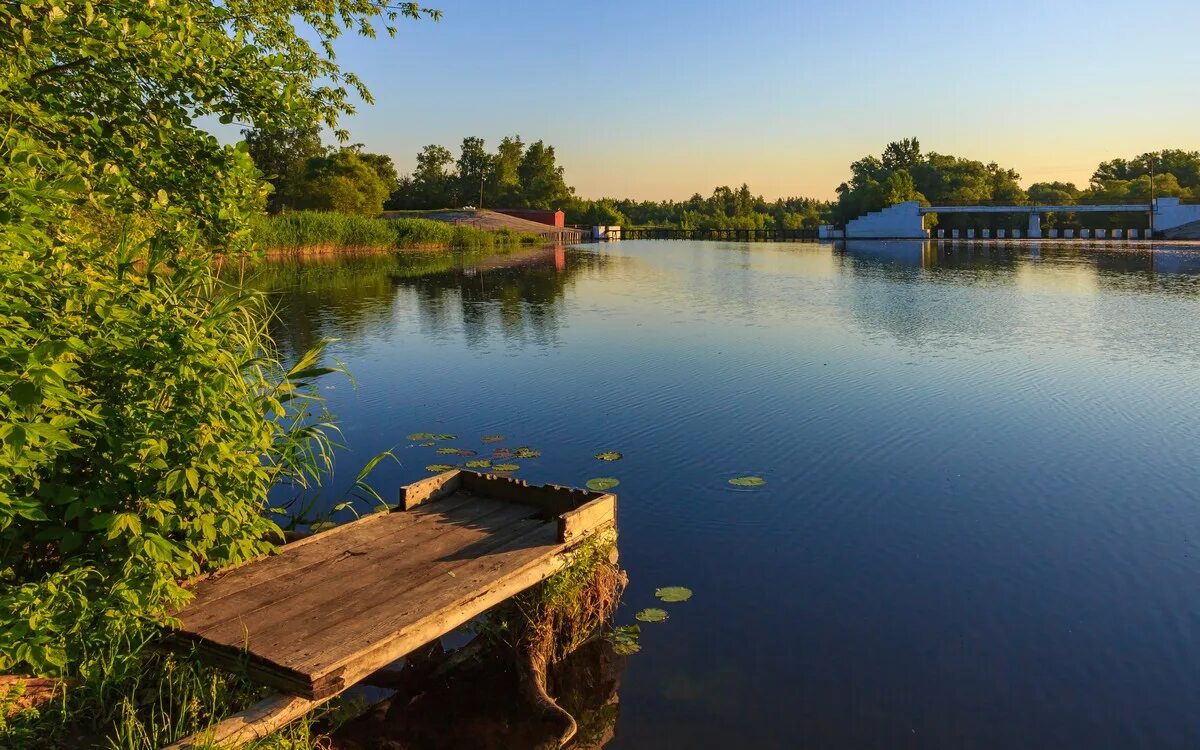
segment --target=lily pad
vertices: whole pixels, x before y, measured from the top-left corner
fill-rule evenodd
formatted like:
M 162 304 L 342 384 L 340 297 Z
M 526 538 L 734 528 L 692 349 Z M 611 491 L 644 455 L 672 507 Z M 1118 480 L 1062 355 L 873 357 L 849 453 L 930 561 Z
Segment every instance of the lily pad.
M 728 480 L 729 485 L 740 487 L 760 487 L 765 485 L 766 481 L 762 477 L 756 476 L 740 476 Z
M 605 451 L 607 452 L 596 453 L 595 458 L 602 461 L 617 461 L 623 459 L 623 453 L 615 451 Z
M 616 627 L 606 636 L 612 645 L 613 652 L 619 655 L 629 655 L 639 652 L 641 648 L 639 643 L 640 625 L 633 624 Z
M 458 449 L 455 451 L 455 455 L 466 457 L 472 457 L 477 455 L 476 451 L 468 449 Z
M 337 524 L 331 521 L 320 521 L 310 525 L 310 531 L 314 533 L 318 533 L 335 527 Z
M 458 449 L 453 447 L 443 447 L 437 449 L 436 453 L 444 455 L 454 455 L 458 454 Z
M 440 473 L 452 470 L 456 468 L 455 466 L 447 464 L 433 464 L 425 467 L 425 470 L 434 473 Z
M 453 440 L 457 439 L 457 435 L 447 434 L 432 435 L 433 439 L 441 441 Z
M 619 485 L 619 480 L 611 477 L 600 477 L 598 478 L 589 479 L 586 483 L 587 488 L 594 491 L 606 491 Z
M 408 435 L 407 439 L 411 441 L 422 441 L 429 440 L 435 438 L 434 434 L 428 433 L 421 432 L 423 433 L 413 433 Z
M 481 442 L 487 443 L 491 443 L 500 442 L 506 439 L 503 435 L 489 435 L 481 438 Z
M 665 621 L 668 617 L 668 613 L 664 610 L 659 608 L 647 608 L 638 612 L 635 616 L 636 619 L 642 622 L 652 623 Z
M 492 466 L 490 459 L 476 459 L 465 462 L 465 466 L 468 468 L 487 468 Z
M 493 470 L 500 472 L 511 472 L 519 470 L 520 466 L 516 464 L 508 463 L 501 463 L 492 465 Z
M 493 458 L 503 459 L 512 458 L 513 454 L 511 450 L 507 448 L 498 448 L 493 451 Z
M 425 441 L 427 442 L 422 442 L 418 444 L 420 448 L 421 447 L 430 447 L 435 445 L 436 443 L 433 441 Z
M 513 456 L 517 458 L 527 459 L 532 458 L 536 458 L 541 456 L 541 451 L 536 450 L 522 445 L 513 451 Z
M 686 587 L 676 586 L 665 587 L 657 588 L 655 594 L 661 601 L 671 603 L 680 602 L 684 602 L 690 599 L 694 593 Z

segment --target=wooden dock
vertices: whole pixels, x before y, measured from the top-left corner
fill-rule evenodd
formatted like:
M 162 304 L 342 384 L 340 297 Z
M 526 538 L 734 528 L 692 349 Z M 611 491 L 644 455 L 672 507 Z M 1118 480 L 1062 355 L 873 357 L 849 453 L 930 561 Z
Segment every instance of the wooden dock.
M 314 705 L 338 694 L 369 675 L 553 574 L 569 561 L 571 548 L 582 540 L 615 524 L 615 495 L 551 486 L 532 486 L 511 478 L 454 470 L 402 488 L 399 511 L 371 515 L 287 545 L 277 554 L 210 576 L 194 585 L 195 598 L 176 615 L 182 624 L 172 638 L 176 644 L 195 647 L 202 660 L 247 672 L 249 678 L 291 694 L 281 702 L 293 706 Z

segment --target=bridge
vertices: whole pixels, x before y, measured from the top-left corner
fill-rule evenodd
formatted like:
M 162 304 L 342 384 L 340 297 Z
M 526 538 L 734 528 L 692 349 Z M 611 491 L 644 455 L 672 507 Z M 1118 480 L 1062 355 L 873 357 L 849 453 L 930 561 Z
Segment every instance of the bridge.
M 1042 236 L 1041 215 L 1049 213 L 1122 213 L 1149 214 L 1154 237 L 1181 238 L 1200 238 L 1200 204 L 1182 204 L 1179 198 L 1159 198 L 1150 203 L 1116 204 L 1046 204 L 922 206 L 916 201 L 899 203 L 865 215 L 847 223 L 844 236 L 849 239 L 908 239 L 927 238 L 930 234 L 924 227 L 923 216 L 927 214 L 1029 214 L 1025 237 L 1038 238 Z

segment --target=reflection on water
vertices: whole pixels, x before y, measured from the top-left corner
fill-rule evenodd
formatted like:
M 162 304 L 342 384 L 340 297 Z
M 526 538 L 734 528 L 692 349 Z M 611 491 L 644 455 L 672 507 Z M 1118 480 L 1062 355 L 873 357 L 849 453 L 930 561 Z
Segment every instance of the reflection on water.
M 495 654 L 479 663 L 471 662 L 441 678 L 418 674 L 403 683 L 399 692 L 368 714 L 343 726 L 334 735 L 334 750 L 375 750 L 379 748 L 423 748 L 433 750 L 523 750 L 555 747 L 563 725 L 521 696 L 518 674 L 508 659 Z M 551 667 L 548 678 L 550 688 L 558 703 L 575 718 L 579 728 L 570 746 L 576 750 L 589 750 L 608 746 L 615 734 L 620 708 L 619 688 L 627 657 L 614 655 L 607 642 L 597 639 Z
M 260 279 L 281 304 L 276 334 L 290 353 L 326 336 L 358 382 L 330 381 L 326 392 L 346 434 L 330 498 L 349 485 L 366 457 L 394 446 L 400 463 L 381 464 L 373 480 L 385 495 L 423 475 L 435 454 L 403 439 L 410 432 L 454 433 L 456 446 L 481 450 L 480 437 L 495 434 L 542 451 L 516 473 L 529 481 L 580 485 L 593 476 L 619 477 L 622 561 L 632 578 L 619 621 L 654 603 L 654 587 L 684 584 L 696 593 L 662 624 L 643 626 L 642 645 L 621 678 L 621 713 L 610 747 L 1185 748 L 1200 745 L 1200 410 L 1200 254 L 1194 247 L 1040 242 L 851 242 L 844 245 L 627 241 L 494 257 L 430 254 L 280 266 Z M 766 477 L 762 490 L 730 493 L 726 479 L 743 473 Z M 594 454 L 621 451 L 622 461 L 601 465 Z

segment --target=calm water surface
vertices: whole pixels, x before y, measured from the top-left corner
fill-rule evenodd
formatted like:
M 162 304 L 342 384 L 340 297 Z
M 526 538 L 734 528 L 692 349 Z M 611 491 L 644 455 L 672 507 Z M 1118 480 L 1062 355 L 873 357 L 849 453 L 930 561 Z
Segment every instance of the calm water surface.
M 511 253 L 502 257 L 405 256 L 281 266 L 265 276 L 283 305 L 278 337 L 290 352 L 327 336 L 357 382 L 331 381 L 327 394 L 347 439 L 329 504 L 369 456 L 395 445 L 402 465 L 380 466 L 373 483 L 390 492 L 444 458 L 404 440 L 411 431 L 455 433 L 458 445 L 482 450 L 478 437 L 495 433 L 544 451 L 517 474 L 531 481 L 576 484 L 605 474 L 619 477 L 621 553 L 631 579 L 620 621 L 653 604 L 656 586 L 686 585 L 696 593 L 661 625 L 643 625 L 643 653 L 631 658 L 622 678 L 615 748 L 1194 748 L 1200 743 L 1200 281 L 1200 252 L 1171 246 L 1118 250 L 1115 245 L 870 243 L 833 245 L 628 242 Z M 765 489 L 737 492 L 726 480 L 741 473 L 764 476 Z M 592 457 L 599 450 L 622 450 L 624 461 L 605 465 Z

